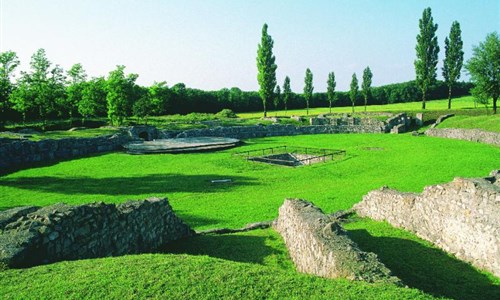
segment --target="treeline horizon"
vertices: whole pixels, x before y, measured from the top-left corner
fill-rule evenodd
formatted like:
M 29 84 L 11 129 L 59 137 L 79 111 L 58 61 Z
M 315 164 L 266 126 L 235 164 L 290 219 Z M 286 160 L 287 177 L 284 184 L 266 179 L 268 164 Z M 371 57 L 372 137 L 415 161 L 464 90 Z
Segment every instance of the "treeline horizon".
M 230 109 L 237 113 L 246 112 L 262 111 L 263 103 L 258 91 L 243 91 L 237 87 L 208 91 L 188 87 L 182 82 L 169 87 L 166 82 L 156 82 L 150 86 L 142 86 L 136 83 L 139 74 L 125 74 L 125 66 L 118 66 L 105 77 L 101 76 L 88 79 L 83 67 L 79 64 L 75 64 L 66 72 L 58 65 L 53 66 L 46 56 L 44 49 L 40 49 L 31 57 L 30 72 L 21 72 L 21 76 L 14 82 L 10 80 L 19 62 L 15 53 L 11 51 L 0 53 L 1 62 L 5 74 L 1 74 L 0 99 L 0 123 L 60 119 L 107 117 L 111 123 L 121 124 L 123 118 L 134 116 L 145 121 L 150 116 L 196 113 L 216 113 L 224 109 Z M 367 105 L 387 104 L 420 101 L 422 94 L 415 80 L 390 84 L 371 88 Z M 428 89 L 427 100 L 445 99 L 448 95 L 448 87 L 444 81 L 437 81 Z M 287 109 L 299 109 L 306 108 L 306 102 L 303 94 L 293 91 L 287 105 Z M 309 102 L 310 107 L 329 107 L 327 92 L 315 92 Z M 352 106 L 348 91 L 336 91 L 333 107 Z M 453 98 L 470 94 L 470 89 L 474 86 L 469 82 L 456 82 L 453 91 Z M 270 102 L 266 104 L 270 111 L 285 109 L 284 103 L 275 104 Z M 360 94 L 355 105 L 364 105 L 364 100 Z

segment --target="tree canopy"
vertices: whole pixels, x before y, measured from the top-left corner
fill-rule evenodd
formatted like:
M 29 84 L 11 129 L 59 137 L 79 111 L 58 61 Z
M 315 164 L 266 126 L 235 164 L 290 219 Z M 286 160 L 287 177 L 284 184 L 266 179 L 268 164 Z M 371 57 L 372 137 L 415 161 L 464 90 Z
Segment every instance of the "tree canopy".
M 357 78 L 355 73 L 353 73 L 351 82 L 349 96 L 352 103 L 352 111 L 354 114 L 354 108 L 358 93 L 359 87 Z
M 417 37 L 416 54 L 417 58 L 414 63 L 416 74 L 416 81 L 422 92 L 422 109 L 425 109 L 426 105 L 426 93 L 430 86 L 435 82 L 436 78 L 439 48 L 436 32 L 438 25 L 434 24 L 431 12 L 431 8 L 426 8 L 423 12 L 422 18 L 419 21 L 419 33 Z
M 461 33 L 460 24 L 456 21 L 454 21 L 451 27 L 449 37 L 445 37 L 445 57 L 443 63 L 442 74 L 445 81 L 449 88 L 448 103 L 448 109 L 451 109 L 452 87 L 460 77 L 460 74 L 463 63 L 463 59 L 464 53 L 462 49 L 463 47 L 463 43 L 461 37 Z
M 367 108 L 366 108 L 369 96 L 370 96 L 372 80 L 373 75 L 369 67 L 366 67 L 363 72 L 362 92 L 364 98 L 365 112 Z
M 306 110 L 308 116 L 309 108 L 309 104 L 312 97 L 313 89 L 314 91 L 313 82 L 313 75 L 310 69 L 308 67 L 306 70 L 305 77 L 305 81 L 304 92 L 304 96 L 306 103 Z
M 262 30 L 262 35 L 260 44 L 258 45 L 257 56 L 257 63 L 258 75 L 257 77 L 259 85 L 259 94 L 262 100 L 263 106 L 264 117 L 268 116 L 267 115 L 266 104 L 270 102 L 273 98 L 276 84 L 276 72 L 277 66 L 275 63 L 275 57 L 272 50 L 273 48 L 274 42 L 271 36 L 267 33 L 268 25 L 264 23 Z
M 494 32 L 487 35 L 486 39 L 477 46 L 473 46 L 473 56 L 467 61 L 466 68 L 470 75 L 471 79 L 475 85 L 474 94 L 480 98 L 484 99 L 493 98 L 493 111 L 496 115 L 497 109 L 497 100 L 500 95 L 500 39 L 497 32 Z
M 335 76 L 334 72 L 330 72 L 328 75 L 327 84 L 327 96 L 329 104 L 329 112 L 331 113 L 332 105 L 333 101 L 334 103 L 336 99 L 335 95 L 335 91 L 336 85 Z

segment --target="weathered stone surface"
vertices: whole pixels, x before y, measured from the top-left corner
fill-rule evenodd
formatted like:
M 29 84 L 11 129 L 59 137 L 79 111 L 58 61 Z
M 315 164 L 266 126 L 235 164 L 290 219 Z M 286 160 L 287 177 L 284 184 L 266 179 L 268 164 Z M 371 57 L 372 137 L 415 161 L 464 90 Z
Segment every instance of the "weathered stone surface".
M 401 281 L 397 277 L 391 276 L 390 270 L 380 263 L 374 253 L 364 252 L 351 240 L 338 222 L 336 218 L 325 215 L 320 209 L 308 202 L 298 199 L 286 199 L 280 208 L 278 218 L 273 225 L 283 238 L 293 261 L 298 271 L 330 278 L 346 278 L 352 280 L 361 280 L 371 282 L 388 282 L 402 285 Z
M 492 132 L 484 131 L 477 129 L 469 129 L 447 128 L 431 128 L 427 130 L 426 129 L 425 134 L 429 136 L 457 139 L 476 142 L 485 143 L 500 146 L 500 133 L 496 132 Z
M 454 114 L 447 114 L 439 116 L 437 120 L 432 124 L 430 128 L 434 128 L 446 119 L 447 119 L 454 116 Z
M 35 162 L 63 159 L 101 152 L 111 151 L 121 149 L 123 144 L 129 141 L 130 136 L 122 134 L 109 135 L 92 138 L 68 138 L 56 140 L 48 139 L 36 142 L 27 140 L 9 140 L 8 142 L 0 143 L 0 168 L 10 168 L 28 164 Z
M 174 240 L 193 235 L 193 231 L 174 214 L 171 207 L 166 199 L 151 198 L 143 201 L 130 201 L 119 205 L 98 203 L 74 206 L 63 204 L 57 204 L 41 208 L 32 207 L 11 209 L 0 213 L 0 220 L 8 220 L 1 223 L 0 232 L 0 261 L 11 267 L 24 267 L 57 261 L 110 256 L 153 251 Z
M 487 270 L 500 277 L 500 206 L 500 176 L 498 171 L 493 171 L 490 177 L 475 179 L 456 178 L 450 183 L 426 187 L 422 194 L 404 193 L 386 188 L 369 192 L 354 208 L 359 215 L 368 217 L 378 220 L 385 220 L 394 226 L 404 228 L 433 243 L 437 246 L 463 260 L 469 262 L 479 268 Z

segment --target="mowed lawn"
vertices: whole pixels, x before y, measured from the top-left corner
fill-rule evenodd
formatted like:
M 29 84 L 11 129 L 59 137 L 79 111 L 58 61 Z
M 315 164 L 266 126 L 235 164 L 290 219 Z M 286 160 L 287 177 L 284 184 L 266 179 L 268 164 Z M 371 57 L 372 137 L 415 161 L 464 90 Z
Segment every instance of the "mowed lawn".
M 367 105 L 367 112 L 398 112 L 422 111 L 422 104 L 419 100 L 418 102 L 412 102 L 378 105 Z M 471 95 L 458 98 L 452 99 L 452 110 L 463 109 L 475 109 L 474 104 L 474 99 Z M 438 100 L 426 101 L 426 111 L 440 110 L 447 111 L 448 99 L 442 99 Z M 302 116 L 306 116 L 306 109 L 295 109 L 286 111 L 282 110 L 277 111 L 269 110 L 268 113 L 269 116 L 289 116 L 293 115 Z M 329 113 L 329 107 L 317 107 L 309 109 L 309 115 L 316 115 Z M 332 104 L 332 113 L 352 113 L 352 107 L 350 106 L 336 107 Z M 243 118 L 253 118 L 262 117 L 263 113 L 261 112 L 247 112 L 243 113 L 238 113 L 238 117 Z M 357 104 L 355 107 L 355 112 L 358 113 L 364 112 L 364 106 Z M 485 111 L 484 106 L 479 105 L 476 107 Z
M 208 153 L 146 155 L 130 155 L 123 153 L 112 153 L 33 167 L 0 177 L 0 206 L 4 209 L 21 205 L 47 205 L 58 202 L 74 204 L 101 201 L 109 203 L 155 196 L 168 197 L 176 213 L 195 229 L 222 227 L 239 227 L 251 222 L 274 219 L 284 198 L 302 198 L 313 202 L 327 212 L 350 208 L 369 191 L 385 185 L 404 191 L 422 192 L 423 186 L 451 181 L 455 176 L 470 177 L 486 176 L 491 170 L 500 168 L 500 148 L 482 144 L 423 136 L 376 134 L 354 135 L 316 135 L 246 140 L 244 146 L 218 152 Z M 280 237 L 271 229 L 236 234 L 200 236 L 171 246 L 160 253 L 65 262 L 21 270 L 0 271 L 0 298 L 94 298 L 257 299 L 425 299 L 436 297 L 459 299 L 498 299 L 500 294 L 500 279 L 486 272 L 480 271 L 448 255 L 410 233 L 396 229 L 384 223 L 354 217 L 346 227 L 354 240 L 364 249 L 377 253 L 379 257 L 410 289 L 387 285 L 324 279 L 300 274 L 295 271 Z M 283 167 L 251 162 L 232 154 L 242 151 L 281 145 L 298 146 L 347 150 L 343 160 L 296 168 Z M 231 179 L 230 183 L 211 184 L 212 179 Z

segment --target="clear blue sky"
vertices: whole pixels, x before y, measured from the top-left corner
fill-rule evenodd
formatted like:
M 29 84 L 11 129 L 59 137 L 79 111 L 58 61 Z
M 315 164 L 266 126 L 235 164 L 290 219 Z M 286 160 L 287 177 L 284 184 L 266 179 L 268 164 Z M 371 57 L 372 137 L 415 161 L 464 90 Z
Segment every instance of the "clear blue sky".
M 302 91 L 305 69 L 309 67 L 313 71 L 315 91 L 325 91 L 327 74 L 332 70 L 336 74 L 338 90 L 347 90 L 353 72 L 360 78 L 364 68 L 369 65 L 374 73 L 373 86 L 414 79 L 415 45 L 419 19 L 424 8 L 431 7 L 434 20 L 439 24 L 438 33 L 441 61 L 444 54 L 444 40 L 454 19 L 461 23 L 466 60 L 471 56 L 472 45 L 477 45 L 489 32 L 500 31 L 500 0 L 374 0 L 326 1 L 217 0 L 152 1 L 112 0 L 1 0 L 0 51 L 14 50 L 21 60 L 20 70 L 28 70 L 31 55 L 39 48 L 45 48 L 49 59 L 67 70 L 73 63 L 82 63 L 90 76 L 106 75 L 119 64 L 126 65 L 126 72 L 139 73 L 139 84 L 148 85 L 155 81 L 167 81 L 169 87 L 181 81 L 190 87 L 211 90 L 235 86 L 245 90 L 257 90 L 256 67 L 256 52 L 263 24 L 267 23 L 275 44 L 274 51 L 278 67 L 277 78 L 281 85 L 286 74 L 291 77 L 292 91 Z M 442 64 L 440 60 L 439 78 Z

